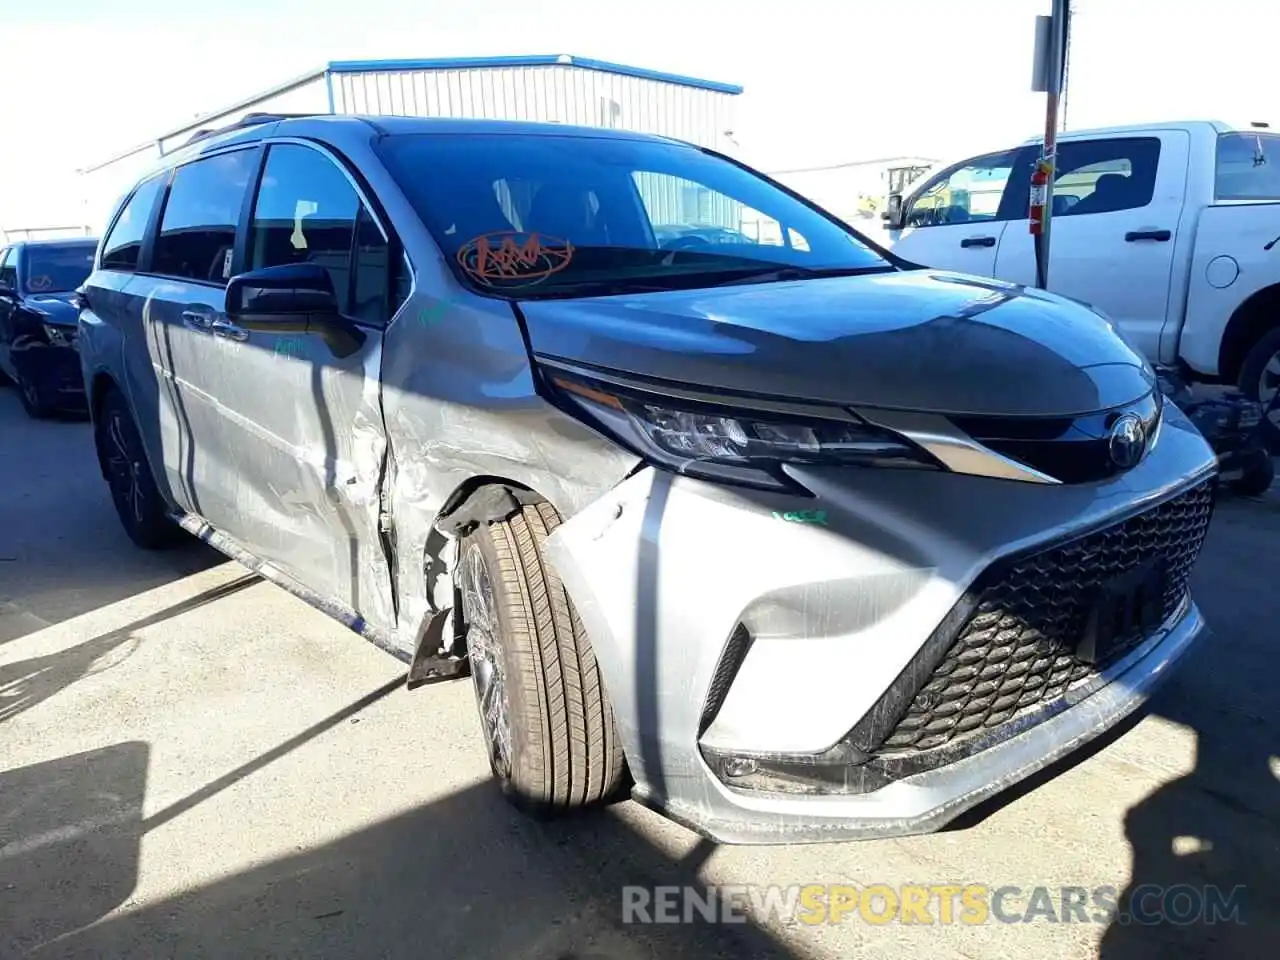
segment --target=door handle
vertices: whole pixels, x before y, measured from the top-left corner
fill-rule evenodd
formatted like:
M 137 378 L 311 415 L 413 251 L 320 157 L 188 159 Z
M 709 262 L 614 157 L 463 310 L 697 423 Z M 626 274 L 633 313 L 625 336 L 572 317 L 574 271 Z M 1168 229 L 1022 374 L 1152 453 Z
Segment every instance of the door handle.
M 1160 242 L 1168 242 L 1171 238 L 1171 231 L 1167 229 L 1154 229 L 1150 230 L 1130 231 L 1125 234 L 1125 242 L 1134 242 L 1144 240 L 1148 240 Z
M 975 247 L 992 247 L 996 245 L 996 238 L 992 236 L 980 236 L 976 237 L 970 237 L 962 239 L 960 244 L 962 248 Z
M 208 332 L 211 328 L 213 319 L 210 315 L 196 311 L 182 311 L 181 316 L 184 326 L 198 332 Z
M 241 342 L 246 341 L 249 337 L 249 332 L 245 329 L 222 319 L 215 319 L 210 323 L 210 328 L 214 335 Z

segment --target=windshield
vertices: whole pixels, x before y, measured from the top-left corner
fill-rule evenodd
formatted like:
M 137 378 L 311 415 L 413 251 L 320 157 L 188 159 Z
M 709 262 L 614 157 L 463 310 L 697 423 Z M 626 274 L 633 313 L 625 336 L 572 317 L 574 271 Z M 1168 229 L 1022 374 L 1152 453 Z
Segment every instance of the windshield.
M 512 134 L 451 135 L 407 134 L 385 138 L 379 147 L 387 166 L 461 276 L 480 292 L 509 297 L 568 297 L 895 269 L 870 246 L 825 216 L 734 163 L 683 144 L 624 139 Z
M 35 246 L 27 248 L 24 265 L 23 290 L 28 293 L 62 293 L 74 291 L 91 273 L 97 244 L 78 243 L 64 246 Z

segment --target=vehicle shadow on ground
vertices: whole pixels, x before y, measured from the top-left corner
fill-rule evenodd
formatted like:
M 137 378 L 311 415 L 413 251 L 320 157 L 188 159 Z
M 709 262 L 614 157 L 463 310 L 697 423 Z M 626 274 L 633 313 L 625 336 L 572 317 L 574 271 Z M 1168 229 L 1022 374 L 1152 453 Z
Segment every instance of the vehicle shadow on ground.
M 770 935 L 749 923 L 625 924 L 622 887 L 694 884 L 713 846 L 703 841 L 684 860 L 673 860 L 644 839 L 610 810 L 597 810 L 553 822 L 538 822 L 515 811 L 488 781 L 319 847 L 273 861 L 141 908 L 112 915 L 134 893 L 143 836 L 403 686 L 399 677 L 249 763 L 146 818 L 141 817 L 147 762 L 146 744 L 129 743 L 0 775 L 0 795 L 27 798 L 0 821 L 0 904 L 24 903 L 24 912 L 9 909 L 0 944 L 2 955 L 67 958 L 137 956 L 272 957 L 449 957 L 545 960 L 647 960 L 654 957 L 784 958 L 795 956 Z M 69 899 L 60 893 L 74 874 L 76 890 L 88 877 L 93 896 Z
M 146 743 L 128 742 L 0 773 L 0 956 L 17 957 L 63 933 L 94 922 L 124 902 L 136 886 L 142 831 L 141 825 L 150 751 Z
M 148 552 L 137 549 L 122 531 L 94 453 L 91 425 L 84 422 L 28 421 L 11 389 L 0 389 L 0 488 L 0 639 L 3 643 L 225 562 L 225 557 L 193 538 L 166 551 Z
M 137 632 L 182 614 L 198 609 L 258 582 L 258 576 L 249 574 L 217 586 L 121 627 L 52 654 L 0 664 L 0 724 L 38 705 L 84 677 L 117 666 L 130 656 L 140 641 Z M 0 790 L 0 805 L 11 801 Z
M 1280 529 L 1273 503 L 1224 500 L 1219 504 L 1212 530 L 1194 577 L 1193 590 L 1213 631 L 1153 700 L 1152 711 L 1197 732 L 1195 767 L 1189 774 L 1165 784 L 1128 811 L 1124 830 L 1133 850 L 1131 881 L 1120 897 L 1120 915 L 1106 931 L 1099 950 L 1102 960 L 1142 960 L 1174 956 L 1275 957 L 1280 950 L 1280 704 L 1275 692 L 1280 675 L 1275 642 L 1280 633 L 1280 602 L 1276 594 L 1274 556 Z

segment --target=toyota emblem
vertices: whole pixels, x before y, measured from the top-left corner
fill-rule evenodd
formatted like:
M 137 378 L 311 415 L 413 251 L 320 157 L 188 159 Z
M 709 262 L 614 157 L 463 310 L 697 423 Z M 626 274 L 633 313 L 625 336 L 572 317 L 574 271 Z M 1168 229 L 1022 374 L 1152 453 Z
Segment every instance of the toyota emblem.
M 1136 415 L 1130 413 L 1120 416 L 1111 428 L 1109 440 L 1109 451 L 1112 462 L 1120 469 L 1129 469 L 1137 465 L 1145 454 L 1147 439 L 1147 432 L 1142 420 Z

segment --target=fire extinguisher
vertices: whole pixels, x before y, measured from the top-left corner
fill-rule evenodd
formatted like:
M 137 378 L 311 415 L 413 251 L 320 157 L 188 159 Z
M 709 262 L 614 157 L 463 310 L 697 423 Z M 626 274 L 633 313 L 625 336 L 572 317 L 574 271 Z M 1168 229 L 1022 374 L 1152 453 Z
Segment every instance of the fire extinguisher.
M 1052 161 L 1048 158 L 1041 158 L 1031 176 L 1030 183 L 1029 232 L 1034 236 L 1039 236 L 1043 234 L 1049 180 L 1052 169 Z

